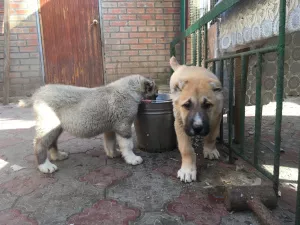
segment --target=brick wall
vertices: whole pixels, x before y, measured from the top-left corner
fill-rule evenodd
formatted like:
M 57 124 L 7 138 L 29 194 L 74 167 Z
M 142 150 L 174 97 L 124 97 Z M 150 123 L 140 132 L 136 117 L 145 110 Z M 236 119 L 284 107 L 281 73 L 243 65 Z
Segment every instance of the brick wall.
M 180 0 L 173 0 L 155 1 L 157 0 L 144 1 L 134 0 L 130 1 L 102 0 L 103 27 L 105 48 L 105 74 L 106 82 L 110 82 L 127 75 L 137 73 L 148 76 L 161 81 L 166 81 L 169 76 L 169 45 L 172 40 L 180 29 Z
M 36 1 L 28 0 L 10 0 L 10 29 L 10 47 L 11 54 L 10 65 L 10 96 L 23 96 L 31 93 L 42 84 L 42 79 L 37 31 L 36 24 L 36 16 L 35 12 L 36 8 Z M 1 36 L 1 49 L 3 53 L 3 30 Z M 4 65 L 0 54 L 1 65 Z M 0 96 L 2 96 L 2 87 L 1 89 Z M 0 75 L 0 82 L 2 82 L 2 78 Z M 1 71 L 3 74 L 3 66 Z

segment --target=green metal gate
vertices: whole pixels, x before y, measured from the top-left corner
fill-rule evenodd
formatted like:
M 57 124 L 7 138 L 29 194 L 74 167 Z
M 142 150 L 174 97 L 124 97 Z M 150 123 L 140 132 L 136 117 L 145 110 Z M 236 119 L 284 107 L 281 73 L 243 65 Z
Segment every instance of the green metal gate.
M 181 43 L 180 54 L 182 63 L 185 64 L 186 54 L 186 39 L 191 35 L 197 38 L 192 38 L 192 65 L 201 65 L 202 59 L 204 62 L 204 67 L 208 68 L 208 64 L 212 64 L 212 71 L 215 72 L 217 62 L 220 62 L 220 79 L 223 85 L 223 71 L 225 62 L 230 62 L 229 83 L 229 102 L 228 125 L 233 124 L 233 92 L 235 59 L 240 57 L 242 66 L 241 83 L 241 91 L 242 97 L 240 103 L 240 131 L 245 131 L 245 101 L 247 78 L 247 70 L 246 57 L 253 55 L 257 55 L 256 86 L 255 133 L 253 155 L 252 159 L 247 158 L 244 153 L 245 143 L 245 132 L 242 134 L 239 146 L 233 145 L 232 138 L 233 131 L 231 126 L 228 127 L 228 141 L 224 143 L 223 134 L 223 128 L 221 123 L 220 140 L 229 148 L 229 160 L 233 163 L 233 152 L 252 165 L 259 171 L 273 181 L 273 186 L 276 193 L 278 193 L 279 181 L 280 154 L 281 140 L 282 108 L 283 99 L 284 69 L 285 37 L 286 0 L 279 0 L 279 32 L 278 43 L 275 45 L 222 57 L 210 59 L 208 59 L 208 23 L 214 20 L 222 13 L 234 6 L 240 0 L 223 0 L 202 17 L 186 29 L 185 25 L 186 15 L 186 9 L 187 5 L 185 0 L 181 0 L 181 34 L 172 41 L 170 45 L 170 56 L 176 56 L 175 48 L 177 44 Z M 262 106 L 261 102 L 262 68 L 263 55 L 271 52 L 277 52 L 278 58 L 277 64 L 278 68 L 276 87 L 276 110 L 275 133 L 274 167 L 273 174 L 261 167 L 258 162 L 258 154 L 261 135 Z M 300 225 L 300 173 L 298 173 L 297 207 L 296 210 L 296 225 Z M 201 58 L 204 52 L 204 59 Z M 204 38 L 204 44 L 201 43 Z

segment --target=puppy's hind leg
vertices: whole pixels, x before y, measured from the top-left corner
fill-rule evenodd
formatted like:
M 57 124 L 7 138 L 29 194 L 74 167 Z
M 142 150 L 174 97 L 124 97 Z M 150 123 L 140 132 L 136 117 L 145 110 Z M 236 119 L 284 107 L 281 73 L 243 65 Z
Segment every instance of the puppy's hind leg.
M 143 161 L 143 160 L 140 156 L 136 156 L 133 151 L 133 141 L 132 136 L 131 125 L 127 125 L 129 126 L 125 126 L 119 127 L 119 131 L 116 134 L 117 139 L 120 149 L 122 155 L 125 160 L 128 164 L 135 165 L 141 164 Z
M 104 135 L 104 148 L 106 153 L 108 157 L 113 158 L 120 156 L 120 151 L 119 153 L 116 149 L 116 136 L 115 132 L 105 132 Z
M 58 130 L 58 135 L 56 139 L 52 144 L 50 147 L 50 151 L 49 149 L 50 155 L 50 159 L 54 161 L 59 161 L 67 159 L 69 154 L 67 152 L 59 151 L 57 145 L 57 140 L 61 134 L 63 130 L 62 131 L 62 127 L 59 132 Z
M 41 126 L 40 128 L 37 124 L 37 134 L 34 141 L 34 149 L 38 165 L 38 168 L 41 172 L 46 173 L 52 173 L 58 169 L 56 165 L 51 163 L 47 157 L 47 153 L 49 149 L 56 140 L 61 132 L 61 127 L 57 127 L 48 132 L 41 132 Z

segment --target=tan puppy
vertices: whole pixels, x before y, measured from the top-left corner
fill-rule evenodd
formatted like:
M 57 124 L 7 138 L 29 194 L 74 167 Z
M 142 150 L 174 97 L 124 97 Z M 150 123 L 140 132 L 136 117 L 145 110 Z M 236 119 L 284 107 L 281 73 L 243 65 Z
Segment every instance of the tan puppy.
M 173 56 L 170 60 L 170 65 L 174 72 L 170 80 L 170 85 L 171 97 L 173 101 L 173 105 L 175 120 L 175 128 L 178 142 L 178 146 L 182 157 L 182 165 L 177 175 L 180 180 L 186 182 L 190 182 L 196 179 L 196 155 L 191 143 L 191 136 L 199 135 L 204 136 L 204 148 L 203 152 L 205 158 L 214 159 L 218 159 L 220 155 L 215 145 L 217 136 L 219 135 L 219 129 L 222 116 L 223 102 L 223 98 L 222 85 L 216 76 L 208 70 L 201 67 L 180 65 Z

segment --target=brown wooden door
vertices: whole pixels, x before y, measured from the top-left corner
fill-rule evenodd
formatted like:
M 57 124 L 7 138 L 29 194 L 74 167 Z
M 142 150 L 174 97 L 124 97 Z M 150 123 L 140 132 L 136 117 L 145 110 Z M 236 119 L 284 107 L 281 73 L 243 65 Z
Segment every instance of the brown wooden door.
M 54 83 L 69 84 L 78 86 L 93 87 L 103 84 L 103 71 L 102 48 L 100 31 L 99 0 L 40 0 L 40 22 L 42 30 L 45 73 L 45 83 Z M 90 25 L 96 20 L 97 24 Z

